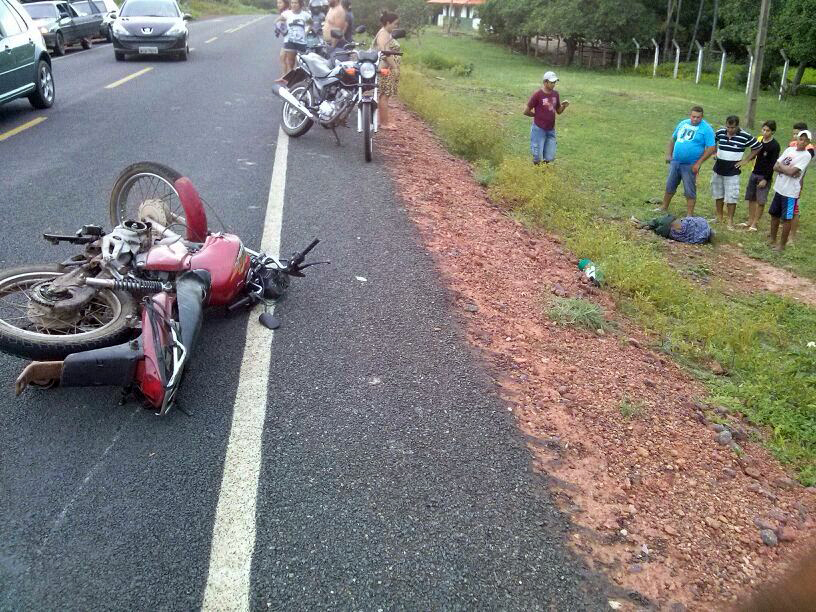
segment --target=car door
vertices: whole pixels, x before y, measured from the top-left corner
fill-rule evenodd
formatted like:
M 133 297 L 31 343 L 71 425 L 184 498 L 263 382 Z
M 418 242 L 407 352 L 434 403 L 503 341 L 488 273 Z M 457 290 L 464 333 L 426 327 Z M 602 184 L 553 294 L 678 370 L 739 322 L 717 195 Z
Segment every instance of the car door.
M 68 6 L 76 31 L 75 35 L 77 39 L 89 38 L 95 35 L 94 28 L 95 21 L 93 15 L 80 15 L 73 6 L 69 4 Z
M 27 25 L 19 14 L 4 0 L 0 0 L 0 97 L 8 97 L 31 85 L 34 74 L 33 61 L 34 49 L 33 40 L 27 30 Z
M 67 2 L 62 2 L 56 5 L 59 15 L 59 27 L 64 39 L 66 45 L 70 44 L 78 40 L 79 36 L 72 14 L 76 14 L 76 12 L 72 10 Z

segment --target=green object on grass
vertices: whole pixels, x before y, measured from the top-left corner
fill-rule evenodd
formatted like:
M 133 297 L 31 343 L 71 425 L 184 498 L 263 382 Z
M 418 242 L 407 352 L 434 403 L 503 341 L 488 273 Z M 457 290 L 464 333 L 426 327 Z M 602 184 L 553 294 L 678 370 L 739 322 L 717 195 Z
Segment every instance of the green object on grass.
M 601 286 L 604 281 L 604 275 L 602 270 L 590 259 L 585 258 L 578 261 L 578 266 L 579 270 L 583 271 L 586 277 L 597 286 Z

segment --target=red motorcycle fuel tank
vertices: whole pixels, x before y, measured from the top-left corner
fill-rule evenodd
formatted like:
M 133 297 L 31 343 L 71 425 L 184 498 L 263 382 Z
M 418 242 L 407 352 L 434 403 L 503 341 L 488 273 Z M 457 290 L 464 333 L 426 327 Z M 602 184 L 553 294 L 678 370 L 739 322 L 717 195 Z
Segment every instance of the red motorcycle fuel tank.
M 250 258 L 238 237 L 232 234 L 217 233 L 207 236 L 201 249 L 192 253 L 180 242 L 169 245 L 158 245 L 148 252 L 145 269 L 155 271 L 178 272 L 201 269 L 208 271 L 212 277 L 208 305 L 214 306 L 231 304 L 235 301 L 244 287 L 250 264 Z

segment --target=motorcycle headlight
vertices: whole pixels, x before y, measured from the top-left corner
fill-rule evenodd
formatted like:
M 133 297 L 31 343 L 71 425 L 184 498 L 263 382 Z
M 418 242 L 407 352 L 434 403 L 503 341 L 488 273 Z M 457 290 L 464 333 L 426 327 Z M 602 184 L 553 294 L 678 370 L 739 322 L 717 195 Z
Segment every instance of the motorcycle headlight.
M 114 21 L 112 28 L 113 33 L 120 36 L 127 36 L 129 33 L 119 21 Z
M 360 73 L 363 79 L 369 79 L 373 78 L 376 74 L 376 68 L 373 63 L 365 62 L 360 65 Z
M 167 36 L 177 36 L 186 33 L 186 26 L 184 22 L 180 22 L 171 27 L 165 34 Z

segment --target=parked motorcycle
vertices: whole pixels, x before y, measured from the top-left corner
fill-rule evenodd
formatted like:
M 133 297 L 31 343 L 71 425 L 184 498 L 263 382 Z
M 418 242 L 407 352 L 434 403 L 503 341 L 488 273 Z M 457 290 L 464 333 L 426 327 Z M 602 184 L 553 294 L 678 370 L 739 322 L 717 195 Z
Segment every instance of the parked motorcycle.
M 340 140 L 335 128 L 344 124 L 352 111 L 357 110 L 357 132 L 363 135 L 365 161 L 370 162 L 373 157 L 373 136 L 378 130 L 378 93 L 380 77 L 388 74 L 388 68 L 379 66 L 385 56 L 402 54 L 394 51 L 357 51 L 352 42 L 336 52 L 333 59 L 327 59 L 314 52 L 299 54 L 295 68 L 282 77 L 286 84 L 277 90 L 283 100 L 281 122 L 284 131 L 291 137 L 300 137 L 307 133 L 315 123 L 332 131 L 339 146 Z M 404 37 L 403 31 L 396 30 L 391 34 L 396 38 Z M 333 29 L 332 36 L 342 38 L 342 32 Z M 360 26 L 356 32 L 364 32 L 366 27 Z
M 36 361 L 28 364 L 15 382 L 18 396 L 28 387 L 119 385 L 144 401 L 145 405 L 164 415 L 171 407 L 199 333 L 206 307 L 224 306 L 229 313 L 282 297 L 292 277 L 302 277 L 304 269 L 322 262 L 304 263 L 305 257 L 318 243 L 317 239 L 285 261 L 247 248 L 236 234 L 210 231 L 202 200 L 190 180 L 169 167 L 151 162 L 141 162 L 125 168 L 116 181 L 110 198 L 109 213 L 113 229 L 107 234 L 97 225 L 85 225 L 73 235 L 43 234 L 52 244 L 67 243 L 84 247 L 84 251 L 56 265 L 34 265 L 0 271 L 0 351 Z M 278 322 L 267 311 L 260 316 L 263 324 L 274 329 Z

